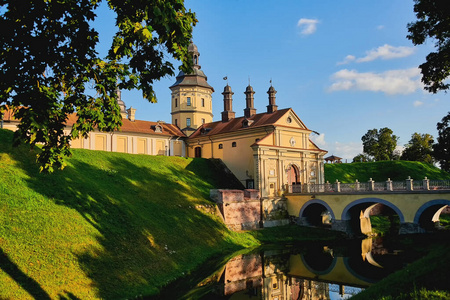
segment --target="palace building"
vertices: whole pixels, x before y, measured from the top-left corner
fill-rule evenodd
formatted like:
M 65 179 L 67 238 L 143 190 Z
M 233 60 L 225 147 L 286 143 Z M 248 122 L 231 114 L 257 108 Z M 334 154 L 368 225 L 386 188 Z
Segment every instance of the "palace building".
M 324 155 L 328 152 L 316 146 L 309 138 L 311 132 L 291 108 L 279 109 L 276 104 L 276 89 L 271 85 L 268 90 L 268 104 L 264 112 L 258 113 L 254 105 L 254 90 L 249 84 L 245 91 L 246 106 L 241 117 L 237 117 L 233 109 L 233 91 L 227 83 L 222 93 L 224 110 L 221 114 L 221 120 L 213 121 L 212 106 L 212 95 L 214 88 L 208 84 L 206 75 L 200 68 L 198 47 L 191 42 L 189 49 L 194 63 L 192 72 L 188 75 L 181 71 L 176 77 L 176 81 L 171 87 L 171 105 L 172 125 L 159 121 L 155 122 L 135 120 L 135 109 L 131 108 L 127 109 L 118 90 L 118 100 L 123 120 L 122 130 L 109 133 L 95 131 L 90 133 L 88 137 L 72 141 L 72 148 L 78 148 L 139 154 L 210 158 L 221 159 L 246 188 L 253 188 L 259 190 L 262 198 L 272 198 L 280 196 L 283 192 L 295 190 L 301 183 L 316 184 L 324 184 Z M 6 113 L 1 125 L 14 130 L 14 117 Z M 69 133 L 77 115 L 71 115 L 67 121 L 67 133 Z

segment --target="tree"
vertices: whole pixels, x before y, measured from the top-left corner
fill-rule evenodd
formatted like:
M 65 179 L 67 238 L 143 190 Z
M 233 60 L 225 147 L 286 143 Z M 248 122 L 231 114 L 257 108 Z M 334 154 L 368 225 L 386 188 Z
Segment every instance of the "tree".
M 95 127 L 102 131 L 116 131 L 121 125 L 116 89 L 139 89 L 149 102 L 157 102 L 152 86 L 153 82 L 167 75 L 174 75 L 174 67 L 166 58 L 167 54 L 183 62 L 181 69 L 188 73 L 192 68 L 192 62 L 189 58 L 187 49 L 192 36 L 192 29 L 196 23 L 195 14 L 185 9 L 183 0 L 156 0 L 134 1 L 108 0 L 109 8 L 115 12 L 117 30 L 106 58 L 100 58 L 94 47 L 99 41 L 97 32 L 91 25 L 96 16 L 95 11 L 101 0 L 39 0 L 33 1 L 5 0 L 0 3 L 0 45 L 0 110 L 12 109 L 21 121 L 15 134 L 15 143 L 24 142 L 33 145 L 42 143 L 42 152 L 37 156 L 42 169 L 49 172 L 64 166 L 64 156 L 70 155 L 70 141 L 80 136 L 86 137 Z M 65 122 L 69 114 L 75 112 L 79 118 L 69 134 L 64 133 Z
M 432 164 L 434 161 L 433 156 L 433 146 L 434 142 L 433 137 L 429 134 L 423 134 L 415 133 L 411 135 L 411 139 L 408 144 L 406 144 L 401 157 L 402 160 L 415 161 L 423 162 Z
M 372 158 L 366 154 L 358 154 L 358 155 L 354 157 L 352 163 L 357 162 L 371 162 L 372 160 Z
M 398 137 L 394 135 L 392 130 L 386 127 L 379 130 L 375 129 L 369 130 L 361 139 L 363 142 L 363 152 L 371 157 L 376 161 L 389 160 L 395 159 L 395 155 L 394 151 L 397 145 Z
M 446 170 L 444 171 L 450 172 L 450 111 L 449 113 L 442 119 L 442 121 L 437 123 L 437 128 L 438 132 L 437 143 L 433 145 L 433 150 L 434 150 L 433 154 L 435 158 L 440 164 L 441 169 Z
M 434 94 L 440 90 L 446 91 L 450 88 L 450 84 L 444 80 L 450 75 L 450 11 L 448 7 L 448 0 L 415 0 L 414 10 L 418 21 L 408 24 L 409 35 L 406 37 L 411 40 L 414 45 L 419 45 L 424 43 L 428 37 L 435 40 L 435 46 L 438 52 L 432 52 L 426 56 L 426 62 L 420 65 L 422 76 L 422 81 L 425 85 L 425 89 Z

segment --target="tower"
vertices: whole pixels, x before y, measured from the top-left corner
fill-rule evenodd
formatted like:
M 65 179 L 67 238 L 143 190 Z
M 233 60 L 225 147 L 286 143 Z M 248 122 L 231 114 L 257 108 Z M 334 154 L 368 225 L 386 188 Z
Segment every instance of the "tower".
M 192 41 L 188 48 L 188 53 L 192 56 L 193 62 L 193 71 L 187 75 L 182 71 L 177 75 L 175 83 L 170 87 L 171 91 L 171 107 L 172 123 L 180 128 L 188 136 L 204 123 L 211 123 L 213 118 L 212 109 L 212 94 L 215 90 L 207 82 L 207 78 L 199 64 L 199 58 L 200 54 L 196 45 Z

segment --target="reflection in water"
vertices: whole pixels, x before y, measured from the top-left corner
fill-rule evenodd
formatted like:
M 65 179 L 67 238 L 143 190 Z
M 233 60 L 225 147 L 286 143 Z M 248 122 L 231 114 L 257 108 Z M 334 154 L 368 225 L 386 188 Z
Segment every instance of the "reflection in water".
M 405 262 L 401 255 L 402 251 L 387 250 L 379 240 L 367 239 L 360 242 L 354 243 L 349 246 L 332 248 L 328 246 L 315 244 L 311 246 L 299 248 L 290 247 L 279 250 L 261 251 L 256 253 L 242 254 L 235 257 L 211 277 L 204 280 L 194 289 L 184 294 L 181 299 L 250 299 L 279 300 L 298 299 L 304 300 L 347 299 L 391 273 L 403 267 Z

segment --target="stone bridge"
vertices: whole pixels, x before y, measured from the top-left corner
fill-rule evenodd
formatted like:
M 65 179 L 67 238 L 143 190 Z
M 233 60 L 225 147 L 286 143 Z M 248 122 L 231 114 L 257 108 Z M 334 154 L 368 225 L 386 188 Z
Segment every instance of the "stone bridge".
M 286 193 L 287 209 L 290 216 L 297 218 L 299 225 L 316 226 L 327 226 L 334 230 L 343 231 L 350 235 L 370 235 L 372 231 L 370 220 L 370 214 L 382 214 L 394 218 L 396 214 L 400 222 L 399 234 L 427 232 L 429 230 L 434 230 L 438 227 L 440 214 L 450 203 L 450 181 L 434 182 L 430 185 L 428 178 L 416 184 L 409 178 L 404 182 L 397 183 L 389 180 L 377 186 L 371 179 L 368 183 L 361 183 L 357 182 L 344 186 L 338 182 L 331 184 L 308 186 L 302 186 L 301 190 L 296 187 L 290 188 L 291 193 Z

